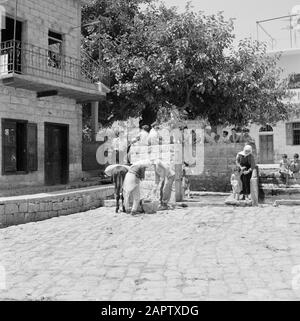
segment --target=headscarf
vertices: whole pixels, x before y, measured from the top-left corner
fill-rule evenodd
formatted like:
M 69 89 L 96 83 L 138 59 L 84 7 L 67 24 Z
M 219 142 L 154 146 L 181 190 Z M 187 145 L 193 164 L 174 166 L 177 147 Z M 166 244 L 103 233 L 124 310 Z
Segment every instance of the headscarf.
M 253 150 L 251 146 L 250 145 L 246 145 L 243 150 L 244 151 L 239 152 L 238 155 L 247 156 L 252 154 L 253 152 Z M 248 151 L 248 154 L 245 153 Z

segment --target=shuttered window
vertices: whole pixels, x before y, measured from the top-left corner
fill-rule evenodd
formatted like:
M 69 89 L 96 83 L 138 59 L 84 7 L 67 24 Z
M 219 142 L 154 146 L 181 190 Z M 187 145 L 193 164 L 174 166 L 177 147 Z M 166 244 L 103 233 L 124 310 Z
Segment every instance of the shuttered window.
M 37 153 L 38 155 L 37 148 L 37 124 L 32 123 L 28 123 L 27 126 L 27 161 L 28 171 L 30 172 L 37 171 L 38 167 L 38 160 Z
M 300 145 L 300 124 L 299 122 L 297 123 L 287 123 L 286 126 L 286 144 L 289 145 Z
M 300 123 L 293 123 L 293 144 L 296 145 L 300 145 Z
M 17 169 L 16 143 L 17 136 L 16 129 L 16 122 L 7 121 L 3 120 L 2 123 L 2 153 L 3 167 L 3 171 L 6 173 L 15 172 Z
M 2 121 L 2 174 L 11 174 L 21 172 L 30 172 L 38 170 L 37 149 L 37 124 L 27 122 L 27 121 L 4 119 Z
M 289 145 L 293 145 L 293 124 L 291 123 L 287 123 L 286 126 L 286 144 Z

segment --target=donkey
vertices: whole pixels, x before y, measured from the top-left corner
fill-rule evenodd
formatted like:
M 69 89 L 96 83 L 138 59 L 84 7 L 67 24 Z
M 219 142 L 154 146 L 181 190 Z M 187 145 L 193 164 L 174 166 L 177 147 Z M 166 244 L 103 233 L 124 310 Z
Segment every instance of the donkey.
M 123 187 L 124 180 L 128 170 L 124 168 L 120 168 L 122 169 L 115 170 L 113 174 L 113 182 L 115 186 L 115 190 L 116 206 L 116 213 L 120 212 L 119 211 L 120 206 L 119 204 L 121 198 L 122 204 L 122 211 L 125 212 L 126 212 L 124 204 Z

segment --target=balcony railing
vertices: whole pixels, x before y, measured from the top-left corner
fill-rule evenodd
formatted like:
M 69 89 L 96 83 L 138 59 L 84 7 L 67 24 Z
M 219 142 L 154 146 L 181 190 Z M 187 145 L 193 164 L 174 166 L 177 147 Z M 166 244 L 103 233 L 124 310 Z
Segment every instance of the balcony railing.
M 2 42 L 0 49 L 0 76 L 2 77 L 11 74 L 18 74 L 30 76 L 34 76 L 68 84 L 84 87 L 88 87 L 92 83 L 101 82 L 108 86 L 110 79 L 107 69 L 93 60 L 86 54 L 85 52 L 81 60 L 71 57 L 26 43 L 18 41 L 10 41 Z

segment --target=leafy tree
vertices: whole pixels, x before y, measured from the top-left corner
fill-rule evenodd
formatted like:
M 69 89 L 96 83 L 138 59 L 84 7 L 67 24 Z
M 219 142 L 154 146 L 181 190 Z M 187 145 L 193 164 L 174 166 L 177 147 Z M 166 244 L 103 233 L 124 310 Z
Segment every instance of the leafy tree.
M 107 17 L 101 39 L 103 47 L 101 53 L 113 76 L 112 89 L 107 101 L 113 116 L 110 120 L 123 119 L 142 114 L 144 110 L 150 110 L 155 113 L 176 106 L 179 114 L 192 119 L 199 117 L 206 119 L 213 125 L 223 124 L 246 125 L 251 122 L 260 123 L 272 123 L 287 118 L 290 106 L 282 101 L 286 94 L 286 81 L 280 81 L 280 71 L 276 66 L 278 58 L 268 56 L 264 45 L 248 40 L 241 41 L 235 50 L 232 44 L 234 38 L 232 20 L 225 20 L 222 14 L 207 16 L 202 13 L 193 12 L 188 4 L 184 13 L 179 13 L 173 8 L 169 9 L 162 5 L 154 5 L 148 1 L 127 1 L 128 7 L 123 13 L 119 11 L 125 2 L 117 1 L 113 6 L 111 1 L 99 1 L 92 1 L 100 13 Z M 98 35 L 96 30 L 87 36 L 96 55 L 95 45 Z M 150 3 L 144 11 L 139 10 L 139 5 L 146 2 Z M 87 6 L 83 12 L 87 14 L 92 7 Z M 99 4 L 110 4 L 105 10 Z

